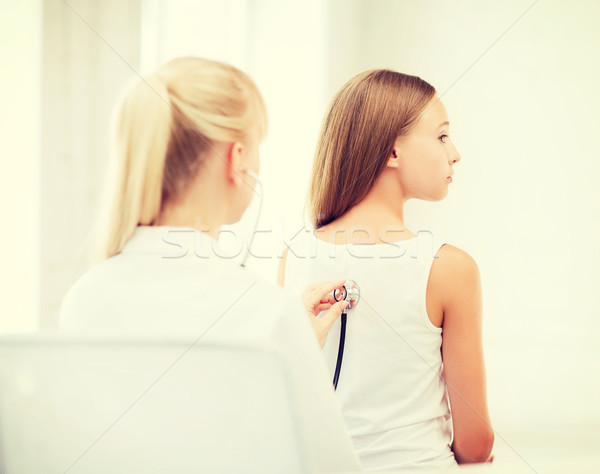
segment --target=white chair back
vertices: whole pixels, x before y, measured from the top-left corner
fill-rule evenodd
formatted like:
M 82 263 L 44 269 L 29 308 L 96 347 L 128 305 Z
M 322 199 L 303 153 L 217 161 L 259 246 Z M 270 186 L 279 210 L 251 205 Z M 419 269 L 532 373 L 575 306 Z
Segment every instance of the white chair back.
M 260 473 L 291 473 L 316 472 L 306 434 L 309 433 L 295 399 L 294 375 L 284 353 L 274 346 L 210 342 L 141 340 L 37 335 L 33 336 L 0 338 L 0 439 L 1 473 L 149 473 L 153 472 Z

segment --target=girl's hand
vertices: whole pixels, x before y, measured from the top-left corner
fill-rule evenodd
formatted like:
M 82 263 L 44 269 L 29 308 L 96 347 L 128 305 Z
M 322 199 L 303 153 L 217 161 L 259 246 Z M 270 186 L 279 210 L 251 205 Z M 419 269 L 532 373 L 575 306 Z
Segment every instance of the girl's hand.
M 336 302 L 331 293 L 334 289 L 342 290 L 345 280 L 339 281 L 325 281 L 308 286 L 301 297 L 311 322 L 321 348 L 324 346 L 329 330 L 335 321 L 346 307 L 348 303 L 344 301 Z M 330 310 L 321 318 L 315 318 L 324 310 Z

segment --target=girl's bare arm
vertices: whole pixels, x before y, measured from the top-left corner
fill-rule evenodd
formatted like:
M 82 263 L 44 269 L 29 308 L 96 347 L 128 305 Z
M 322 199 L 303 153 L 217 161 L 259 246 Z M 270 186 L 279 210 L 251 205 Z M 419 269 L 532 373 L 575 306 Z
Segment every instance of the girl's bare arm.
M 458 464 L 484 462 L 489 459 L 494 441 L 494 433 L 491 427 L 487 404 L 485 367 L 482 344 L 482 295 L 479 269 L 474 259 L 467 253 L 456 247 L 446 244 L 438 252 L 439 257 L 433 264 L 430 277 L 434 286 L 440 292 L 443 312 L 442 355 L 452 414 L 454 433 L 453 449 Z

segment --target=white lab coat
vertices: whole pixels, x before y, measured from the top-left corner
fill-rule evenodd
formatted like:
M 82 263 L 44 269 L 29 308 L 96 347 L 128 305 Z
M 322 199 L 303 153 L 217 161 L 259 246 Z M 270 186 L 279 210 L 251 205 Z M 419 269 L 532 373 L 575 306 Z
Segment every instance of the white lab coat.
M 203 233 L 187 227 L 140 226 L 120 253 L 93 267 L 76 282 L 66 295 L 60 312 L 60 327 L 62 331 L 104 333 L 131 335 L 197 336 L 206 341 L 216 339 L 275 342 L 291 355 L 294 363 L 302 367 L 303 381 L 298 395 L 302 403 L 309 404 L 313 433 L 322 449 L 315 454 L 321 470 L 333 472 L 358 469 L 359 465 L 333 392 L 332 384 L 301 301 L 295 296 L 241 268 L 219 248 L 217 241 Z M 340 452 L 346 460 L 343 465 L 339 464 Z M 339 453 L 332 457 L 332 449 Z

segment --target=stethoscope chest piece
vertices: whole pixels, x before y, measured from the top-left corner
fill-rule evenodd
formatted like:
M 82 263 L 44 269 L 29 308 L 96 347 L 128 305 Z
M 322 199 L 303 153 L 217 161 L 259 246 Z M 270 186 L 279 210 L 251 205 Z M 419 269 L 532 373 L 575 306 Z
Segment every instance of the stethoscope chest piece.
M 356 282 L 352 280 L 346 280 L 341 291 L 337 289 L 333 291 L 333 297 L 337 302 L 342 301 L 347 301 L 349 304 L 346 310 L 351 309 L 356 306 L 359 300 L 360 296 L 360 291 L 358 286 Z

